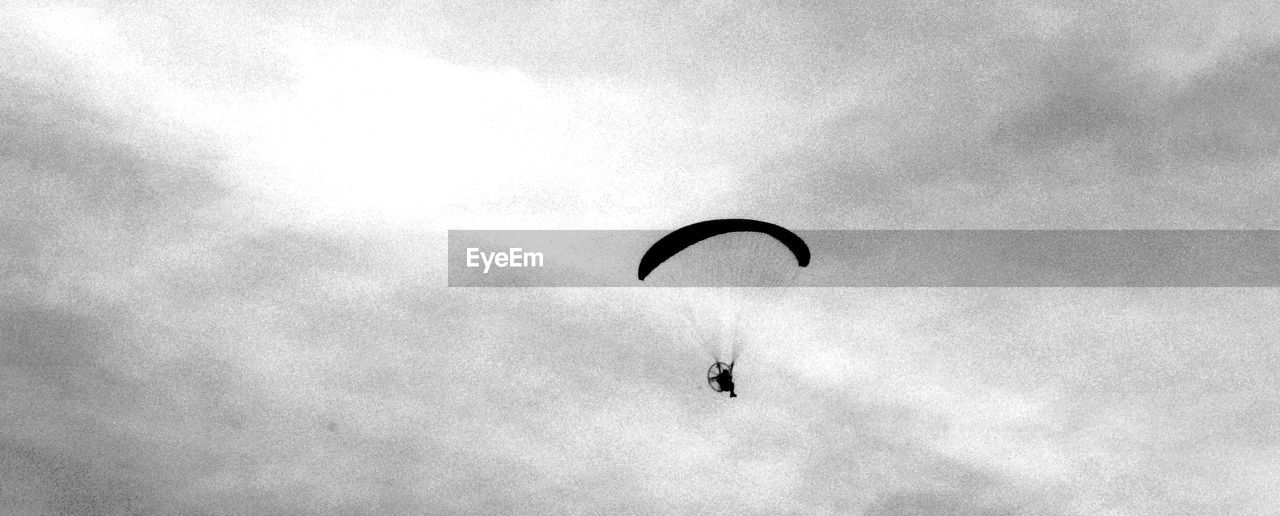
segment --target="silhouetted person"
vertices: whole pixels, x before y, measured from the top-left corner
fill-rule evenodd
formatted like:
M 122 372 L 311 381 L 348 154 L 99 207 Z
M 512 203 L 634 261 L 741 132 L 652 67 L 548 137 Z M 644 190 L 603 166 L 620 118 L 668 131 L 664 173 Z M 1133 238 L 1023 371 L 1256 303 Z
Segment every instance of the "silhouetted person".
M 726 369 L 721 371 L 715 378 L 722 392 L 726 391 L 730 393 L 731 398 L 736 397 L 736 393 L 734 391 L 734 383 L 733 383 L 731 370 Z

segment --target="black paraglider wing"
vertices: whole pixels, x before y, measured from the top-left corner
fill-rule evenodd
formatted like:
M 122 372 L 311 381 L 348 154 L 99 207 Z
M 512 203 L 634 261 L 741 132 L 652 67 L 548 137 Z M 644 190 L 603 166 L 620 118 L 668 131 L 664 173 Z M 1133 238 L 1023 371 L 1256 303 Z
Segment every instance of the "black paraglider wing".
M 810 251 L 806 243 L 796 234 L 780 226 L 766 222 L 748 219 L 716 219 L 695 223 L 678 229 L 664 236 L 649 248 L 641 259 L 638 270 L 638 278 L 642 281 L 655 269 L 664 262 L 684 249 L 709 238 L 727 233 L 742 232 L 754 232 L 766 234 L 782 243 L 793 253 L 799 266 L 806 268 L 810 260 Z

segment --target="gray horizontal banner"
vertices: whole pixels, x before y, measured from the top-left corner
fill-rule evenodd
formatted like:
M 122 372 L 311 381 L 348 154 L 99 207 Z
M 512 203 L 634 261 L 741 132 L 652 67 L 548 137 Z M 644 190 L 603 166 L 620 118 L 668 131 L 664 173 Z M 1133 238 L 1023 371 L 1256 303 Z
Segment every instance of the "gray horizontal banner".
M 668 231 L 602 230 L 570 231 L 448 231 L 449 286 L 461 287 L 904 287 L 1280 287 L 1280 231 L 1266 230 L 827 230 L 795 231 L 811 249 L 812 262 L 801 268 L 789 249 L 766 235 L 753 233 L 728 233 L 696 243 L 662 263 L 643 281 L 636 276 L 641 256 Z

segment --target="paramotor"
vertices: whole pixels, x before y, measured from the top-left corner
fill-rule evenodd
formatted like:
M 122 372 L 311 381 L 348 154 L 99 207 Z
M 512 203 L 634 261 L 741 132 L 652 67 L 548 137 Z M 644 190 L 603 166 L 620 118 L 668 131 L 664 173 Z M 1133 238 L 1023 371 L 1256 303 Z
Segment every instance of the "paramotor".
M 809 246 L 798 235 L 778 225 L 752 219 L 717 219 L 699 222 L 682 227 L 665 235 L 647 249 L 640 261 L 637 273 L 638 280 L 643 281 L 665 262 L 698 243 L 724 234 L 744 232 L 761 233 L 784 245 L 791 252 L 798 267 L 807 267 L 811 258 Z M 776 260 L 772 265 L 754 261 L 755 251 L 764 251 L 764 246 L 744 255 L 754 257 L 745 263 L 726 256 L 721 263 L 721 255 L 692 252 L 694 264 L 705 265 L 701 268 L 675 265 L 675 277 L 686 279 L 684 284 L 721 285 L 726 284 L 708 280 L 715 275 L 729 279 L 731 284 L 759 286 L 779 285 L 778 279 L 793 279 L 795 268 L 785 264 L 786 260 L 775 254 L 768 254 Z M 713 392 L 730 392 L 730 397 L 736 397 L 732 373 L 740 350 L 736 336 L 743 303 L 741 296 L 749 290 L 735 289 L 737 300 L 726 303 L 712 303 L 713 308 L 726 313 L 711 320 L 716 321 L 730 321 L 729 338 L 722 339 L 708 338 L 703 333 L 705 323 L 694 320 L 692 303 L 688 306 L 695 337 L 715 362 L 707 371 L 707 380 Z M 772 277 L 774 281 L 752 282 L 753 273 L 763 273 L 765 279 Z M 672 275 L 667 266 L 665 275 Z M 718 347 L 716 341 L 723 342 Z

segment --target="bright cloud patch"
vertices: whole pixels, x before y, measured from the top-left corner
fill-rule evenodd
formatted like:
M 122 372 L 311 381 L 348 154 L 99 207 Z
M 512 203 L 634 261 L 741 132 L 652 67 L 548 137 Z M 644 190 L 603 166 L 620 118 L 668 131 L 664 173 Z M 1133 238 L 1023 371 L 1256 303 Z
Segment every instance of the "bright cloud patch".
M 544 173 L 557 163 L 556 151 L 563 147 L 563 116 L 540 88 L 518 72 L 474 70 L 394 50 L 354 46 L 329 52 L 299 51 L 303 74 L 295 97 L 263 116 L 265 152 L 284 175 L 278 185 L 290 197 L 307 199 L 322 212 L 375 212 L 397 218 L 421 217 L 437 212 L 440 206 L 479 196 L 492 196 L 517 183 Z

